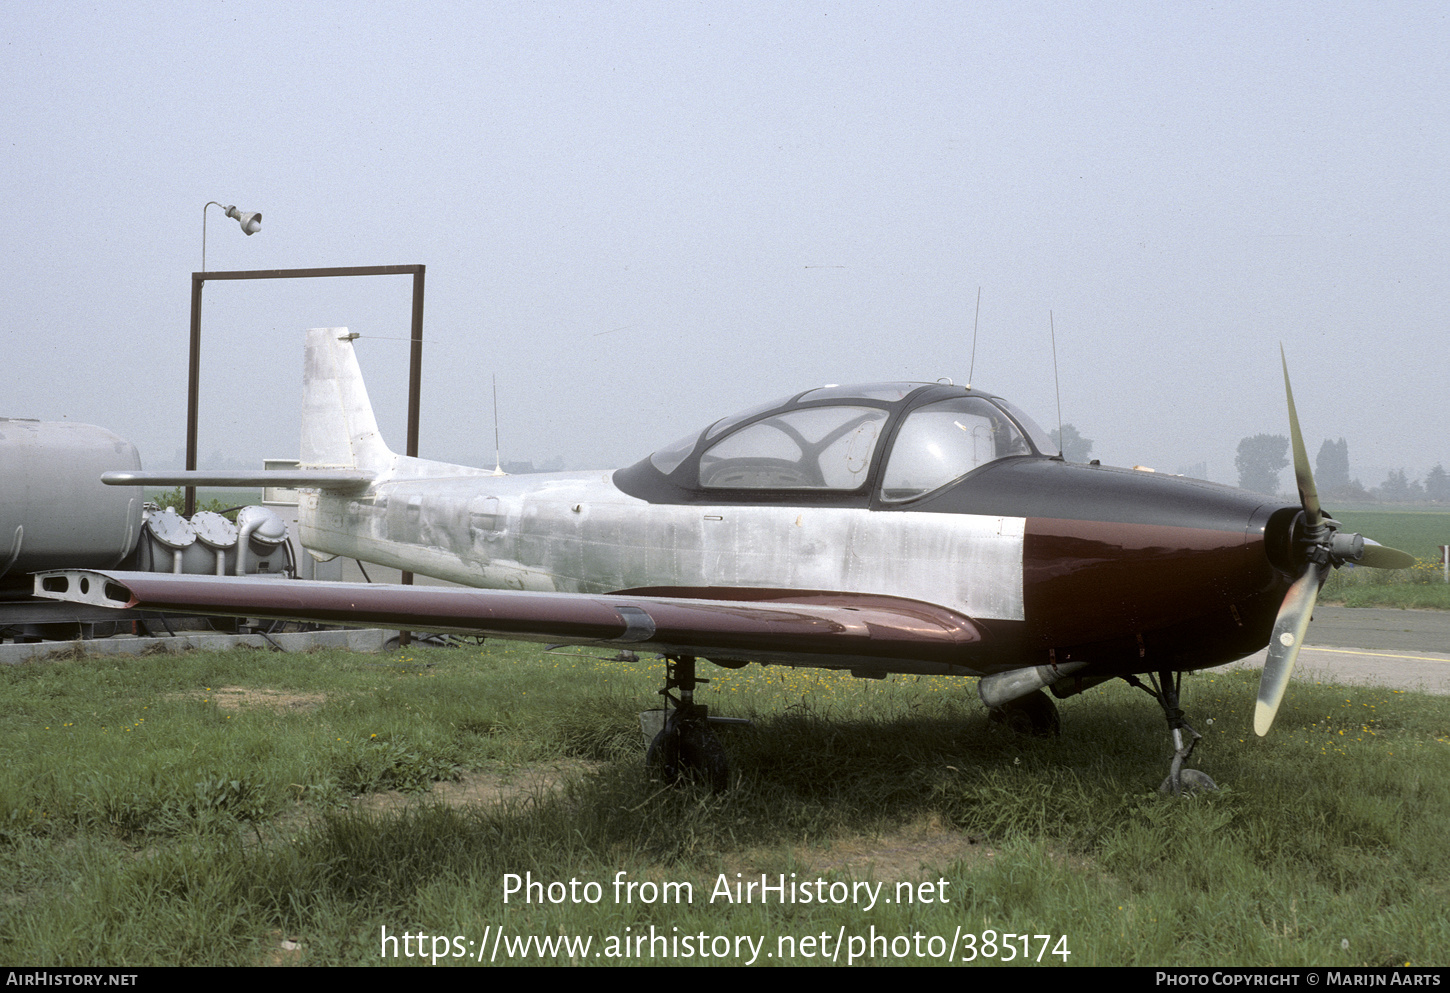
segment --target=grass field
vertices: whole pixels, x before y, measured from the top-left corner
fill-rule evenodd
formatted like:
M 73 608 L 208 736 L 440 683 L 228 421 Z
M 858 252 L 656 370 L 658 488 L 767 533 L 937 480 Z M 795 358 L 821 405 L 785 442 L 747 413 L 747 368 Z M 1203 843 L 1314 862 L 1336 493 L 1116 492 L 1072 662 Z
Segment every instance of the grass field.
M 1351 606 L 1450 609 L 1450 586 L 1444 582 L 1438 545 L 1450 543 L 1450 513 L 1435 511 L 1404 511 L 1335 511 L 1336 517 L 1348 531 L 1361 533 L 1378 542 L 1410 553 L 1418 559 L 1415 569 L 1408 570 L 1340 569 L 1332 573 L 1321 594 L 1321 601 Z
M 1041 959 L 1042 964 L 1444 964 L 1449 946 L 1450 701 L 1391 690 L 1295 684 L 1270 738 L 1250 732 L 1257 673 L 1199 674 L 1185 680 L 1185 708 L 1205 738 L 1193 763 L 1225 787 L 1217 794 L 1175 799 L 1157 794 L 1171 751 L 1161 712 L 1148 696 L 1118 683 L 1062 703 L 1064 734 L 1059 740 L 1022 739 L 984 721 L 970 680 L 899 678 L 868 682 L 816 671 L 702 669 L 712 712 L 754 718 L 755 727 L 725 729 L 734 775 L 728 794 L 660 787 L 642 770 L 637 712 L 655 704 L 663 664 L 601 664 L 492 641 L 487 646 L 380 656 L 327 652 L 293 656 L 251 651 L 37 662 L 0 671 L 0 957 L 23 964 L 359 964 L 475 961 L 480 950 L 516 964 L 568 962 L 706 964 L 712 961 L 802 964 L 858 954 L 875 963 Z M 820 884 L 824 902 L 726 902 L 716 887 L 761 878 Z M 561 885 L 530 900 L 503 892 L 511 878 Z M 529 935 L 592 944 L 519 951 L 508 943 Z M 619 872 L 626 883 L 653 883 L 616 899 Z
M 1354 510 L 1334 512 L 1335 519 L 1340 521 L 1347 530 L 1361 533 L 1382 544 L 1401 549 L 1419 558 L 1439 560 L 1439 545 L 1450 544 L 1450 511 L 1410 511 Z

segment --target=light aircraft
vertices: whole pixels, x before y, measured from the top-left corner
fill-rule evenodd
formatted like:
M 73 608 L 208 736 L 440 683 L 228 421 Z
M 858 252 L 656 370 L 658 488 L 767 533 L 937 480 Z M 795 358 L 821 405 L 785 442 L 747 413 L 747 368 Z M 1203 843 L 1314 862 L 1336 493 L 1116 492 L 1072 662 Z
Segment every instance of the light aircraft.
M 1300 503 L 1152 471 L 1067 463 L 1038 424 L 1003 398 L 959 385 L 888 382 L 810 389 L 719 420 L 621 470 L 517 476 L 396 455 L 380 436 L 349 333 L 335 328 L 307 332 L 301 470 L 290 473 L 107 473 L 115 484 L 300 486 L 300 540 L 308 548 L 450 580 L 472 589 L 64 570 L 37 575 L 37 594 L 119 607 L 386 626 L 599 646 L 665 655 L 667 717 L 649 753 L 668 781 L 689 773 L 723 789 L 729 772 L 706 707 L 695 702 L 697 658 L 732 668 L 754 663 L 839 669 L 867 679 L 902 673 L 974 676 L 992 718 L 1033 734 L 1058 731 L 1056 708 L 1043 689 L 1063 698 L 1119 677 L 1153 695 L 1166 717 L 1175 750 L 1165 790 L 1213 788 L 1212 779 L 1184 765 L 1199 738 L 1179 707 L 1182 673 L 1232 662 L 1270 645 L 1254 725 L 1263 736 L 1277 711 L 1317 595 L 1330 568 L 1347 563 L 1402 569 L 1412 557 L 1343 532 L 1320 508 L 1284 370 Z

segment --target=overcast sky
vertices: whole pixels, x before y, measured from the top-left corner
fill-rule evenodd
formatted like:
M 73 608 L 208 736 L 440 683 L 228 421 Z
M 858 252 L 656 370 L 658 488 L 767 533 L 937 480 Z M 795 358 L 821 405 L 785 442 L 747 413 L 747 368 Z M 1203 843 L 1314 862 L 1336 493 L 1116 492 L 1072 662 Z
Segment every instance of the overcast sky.
M 209 199 L 264 213 L 262 232 L 247 238 L 214 207 L 207 217 L 207 268 L 221 270 L 424 263 L 427 273 L 421 455 L 493 465 L 492 376 L 498 375 L 503 458 L 621 466 L 732 410 L 824 383 L 968 376 L 977 288 L 982 307 L 973 381 L 1056 425 L 1049 315 L 1055 320 L 1063 418 L 1095 442 L 1094 457 L 1170 470 L 1204 461 L 1210 478 L 1234 482 L 1233 454 L 1244 435 L 1288 432 L 1278 346 L 1286 348 L 1311 459 L 1325 438 L 1347 437 L 1352 474 L 1371 487 L 1401 467 L 1415 478 L 1450 458 L 1445 399 L 1450 361 L 1450 16 L 1444 3 L 513 3 L 10 3 L 1 15 L 0 99 L 4 415 L 98 423 L 137 443 L 148 467 L 167 462 L 184 443 L 189 274 L 201 268 L 203 206 Z M 351 327 L 387 440 L 404 448 L 410 279 L 404 276 L 206 285 L 200 447 L 249 461 L 297 454 L 302 329 Z

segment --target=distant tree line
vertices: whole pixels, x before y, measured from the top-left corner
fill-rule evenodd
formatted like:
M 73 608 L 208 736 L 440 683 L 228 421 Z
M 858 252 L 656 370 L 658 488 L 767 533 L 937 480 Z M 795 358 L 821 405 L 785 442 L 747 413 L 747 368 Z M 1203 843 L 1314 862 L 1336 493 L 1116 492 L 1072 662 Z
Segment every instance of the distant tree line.
M 1371 489 L 1350 476 L 1347 442 L 1341 439 L 1323 441 L 1314 465 L 1315 483 L 1321 497 L 1344 501 L 1403 503 L 1429 502 L 1450 503 L 1450 474 L 1439 463 L 1421 480 L 1410 480 L 1403 469 L 1390 471 L 1384 483 Z M 1289 440 L 1286 436 L 1262 434 L 1242 439 L 1235 461 L 1241 488 L 1267 494 L 1280 492 L 1280 472 L 1290 465 Z

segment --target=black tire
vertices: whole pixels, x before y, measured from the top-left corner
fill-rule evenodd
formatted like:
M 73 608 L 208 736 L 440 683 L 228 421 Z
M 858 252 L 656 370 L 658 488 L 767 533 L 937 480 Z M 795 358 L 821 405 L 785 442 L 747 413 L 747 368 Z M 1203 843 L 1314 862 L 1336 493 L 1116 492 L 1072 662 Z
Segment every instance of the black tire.
M 712 793 L 722 793 L 728 788 L 729 770 L 727 756 L 722 744 L 707 725 L 693 721 L 677 724 L 673 710 L 664 729 L 657 734 L 648 751 L 646 759 L 647 767 L 656 772 L 664 783 L 673 786 L 689 782 L 709 784 Z
M 1178 795 L 1190 796 L 1198 793 L 1216 791 L 1218 787 L 1211 777 L 1197 769 L 1180 769 Z M 1160 786 L 1160 792 L 1166 794 L 1173 794 L 1171 774 Z
M 1039 690 L 989 710 L 989 721 L 1001 725 L 1018 734 L 1035 737 L 1058 737 L 1061 732 L 1061 724 L 1056 706 L 1047 694 Z

